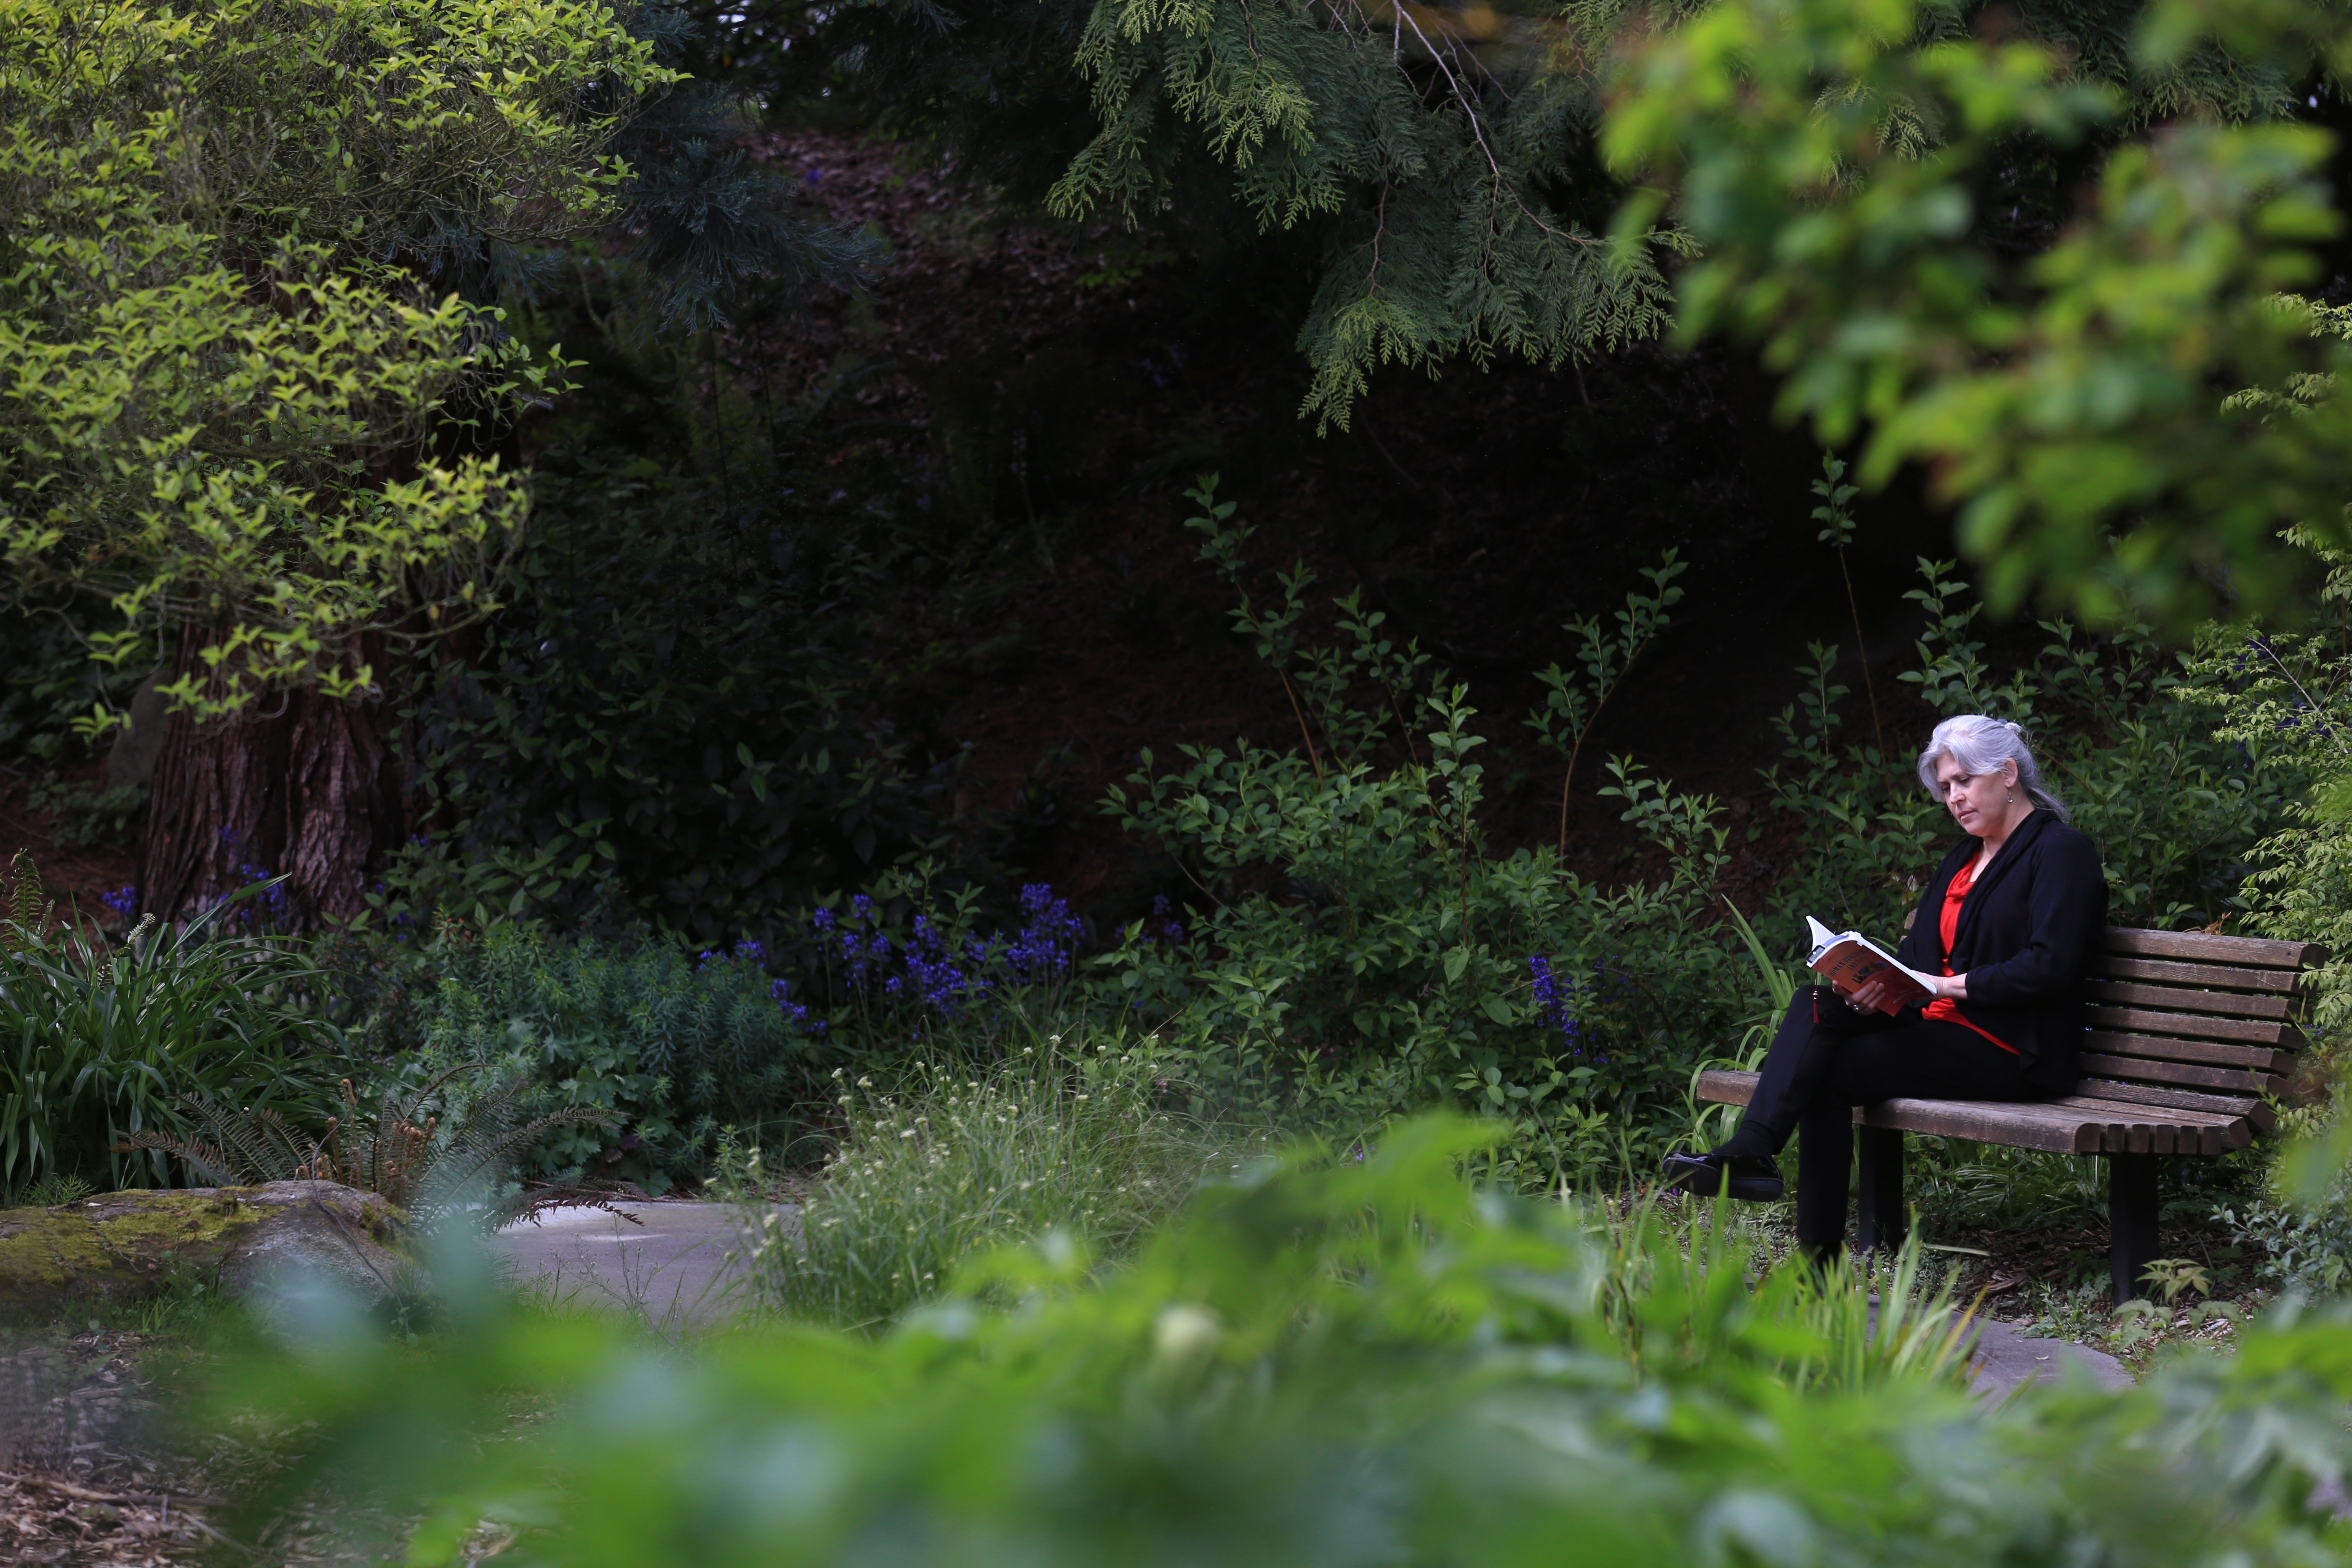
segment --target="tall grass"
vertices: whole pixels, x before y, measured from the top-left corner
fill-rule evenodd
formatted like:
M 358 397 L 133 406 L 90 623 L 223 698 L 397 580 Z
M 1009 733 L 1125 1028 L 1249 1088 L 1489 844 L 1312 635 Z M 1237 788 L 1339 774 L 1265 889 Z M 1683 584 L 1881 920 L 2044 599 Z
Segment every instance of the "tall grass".
M 902 1080 L 887 1085 L 836 1071 L 844 1131 L 796 1225 L 755 1196 L 763 1181 L 759 1151 L 726 1163 L 720 1184 L 747 1207 L 751 1274 L 764 1303 L 791 1315 L 848 1326 L 879 1325 L 944 1288 L 961 1259 L 997 1246 L 1063 1231 L 1101 1260 L 1126 1256 L 1146 1232 L 1182 1204 L 1205 1173 L 1235 1169 L 1254 1141 L 1220 1133 L 1170 1109 L 1169 1077 L 1155 1039 L 1109 1032 L 1089 1040 L 1047 1034 L 986 1068 L 942 1058 L 916 1061 Z
M 0 1189 L 20 1192 L 51 1176 L 69 1176 L 117 1188 L 145 1181 L 169 1185 L 170 1169 L 163 1152 L 121 1148 L 132 1134 L 186 1130 L 188 1095 L 235 1105 L 303 1110 L 313 1086 L 297 1067 L 299 1057 L 337 1045 L 337 1031 L 304 1005 L 319 971 L 270 937 L 234 934 L 224 928 L 233 905 L 224 903 L 173 927 L 145 921 L 118 947 L 79 925 L 52 926 L 43 919 L 0 921 Z
M 1797 1390 L 1858 1390 L 1912 1376 L 1957 1378 L 1971 1326 L 1939 1270 L 1927 1265 L 1916 1234 L 1893 1256 L 1862 1255 L 1822 1269 L 1802 1262 L 1768 1211 L 1738 1204 L 1665 1201 L 1654 1190 L 1630 1200 L 1593 1199 L 1563 1191 L 1557 1202 L 1597 1266 L 1594 1312 L 1623 1355 L 1655 1373 L 1701 1373 L 1709 1365 L 1761 1362 L 1778 1380 Z

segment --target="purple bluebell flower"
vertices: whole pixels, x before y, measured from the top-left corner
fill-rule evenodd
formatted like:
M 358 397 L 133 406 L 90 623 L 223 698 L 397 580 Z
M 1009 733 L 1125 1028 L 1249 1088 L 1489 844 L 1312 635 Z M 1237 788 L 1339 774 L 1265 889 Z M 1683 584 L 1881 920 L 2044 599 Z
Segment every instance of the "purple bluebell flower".
M 1071 914 L 1065 900 L 1055 896 L 1048 884 L 1026 884 L 1020 894 L 1024 923 L 1005 952 L 1006 963 L 1024 984 L 1036 984 L 1059 977 L 1067 972 L 1084 931 L 1083 923 Z
M 101 894 L 101 901 L 127 921 L 138 912 L 139 898 L 136 884 L 127 884 L 118 889 Z
M 790 982 L 779 978 L 771 985 L 769 994 L 785 1017 L 793 1026 L 822 1034 L 824 1026 L 822 1019 L 814 1023 L 809 1019 L 807 1006 L 792 1000 L 790 994 Z
M 218 840 L 236 875 L 243 879 L 246 887 L 272 882 L 276 873 L 244 854 L 246 843 L 239 832 L 231 826 L 218 829 Z M 285 884 L 278 882 L 268 887 L 256 902 L 248 904 L 235 916 L 238 924 L 253 926 L 264 911 L 273 918 L 282 918 L 289 909 Z
M 1573 981 L 1563 982 L 1553 973 L 1548 956 L 1531 955 L 1528 961 L 1531 975 L 1534 997 L 1549 1023 L 1560 1036 L 1567 1054 L 1578 1056 L 1582 1055 L 1580 1026 L 1570 1009 L 1570 1000 L 1576 988 Z
M 814 910 L 812 919 L 813 928 L 821 934 L 834 930 L 836 922 L 834 911 L 828 908 L 820 906 Z

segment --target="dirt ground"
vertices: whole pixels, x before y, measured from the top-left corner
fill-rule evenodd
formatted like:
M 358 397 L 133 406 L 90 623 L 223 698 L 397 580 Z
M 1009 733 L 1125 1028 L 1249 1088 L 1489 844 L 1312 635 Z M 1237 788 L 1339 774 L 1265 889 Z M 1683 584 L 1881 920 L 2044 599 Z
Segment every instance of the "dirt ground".
M 219 1538 L 205 1516 L 214 1504 L 200 1473 L 163 1457 L 153 1341 L 137 1333 L 51 1331 L 0 1337 L 0 1560 L 12 1564 L 70 1564 L 101 1568 L 153 1568 L 182 1562 Z

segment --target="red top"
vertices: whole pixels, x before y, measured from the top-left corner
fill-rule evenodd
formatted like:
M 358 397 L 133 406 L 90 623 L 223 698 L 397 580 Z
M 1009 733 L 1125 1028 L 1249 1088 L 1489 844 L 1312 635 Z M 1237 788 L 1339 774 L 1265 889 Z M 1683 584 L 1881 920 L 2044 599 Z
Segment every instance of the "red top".
M 1973 859 L 1953 877 L 1946 890 L 1939 919 L 1939 931 L 1944 956 L 1941 973 L 1948 977 L 1954 974 L 1950 957 L 1956 940 L 1961 907 L 1971 889 L 1979 864 Z M 1958 1024 L 1969 1029 L 2012 1055 L 2020 1053 L 1960 1014 L 1958 1003 L 1949 997 L 1939 997 L 1928 1003 L 1923 1010 L 1924 1017 Z

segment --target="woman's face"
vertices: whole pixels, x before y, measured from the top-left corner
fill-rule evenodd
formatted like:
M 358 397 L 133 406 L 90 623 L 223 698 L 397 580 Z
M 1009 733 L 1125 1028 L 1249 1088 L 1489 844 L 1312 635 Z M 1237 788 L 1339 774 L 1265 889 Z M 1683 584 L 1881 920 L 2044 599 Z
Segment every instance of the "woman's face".
M 1936 776 L 1948 810 L 1965 833 L 1979 837 L 2002 836 L 2017 815 L 2031 805 L 2012 798 L 2017 773 L 2015 762 L 2004 762 L 1997 771 L 1972 775 L 1948 752 L 1936 761 Z

